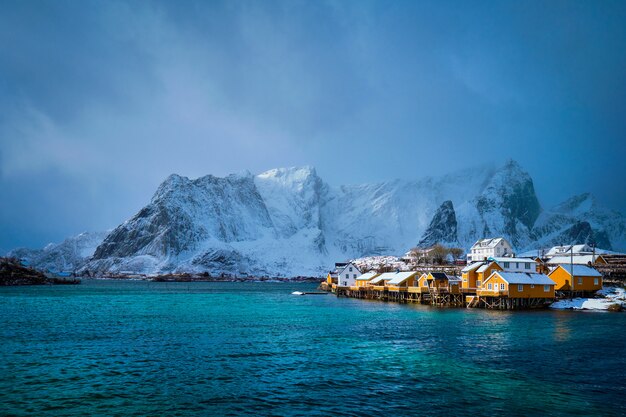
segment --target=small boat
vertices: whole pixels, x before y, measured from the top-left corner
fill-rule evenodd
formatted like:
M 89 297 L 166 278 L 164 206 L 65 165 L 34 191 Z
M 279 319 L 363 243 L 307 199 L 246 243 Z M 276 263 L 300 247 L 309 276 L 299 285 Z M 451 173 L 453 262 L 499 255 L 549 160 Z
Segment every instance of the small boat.
M 291 295 L 325 295 L 329 293 L 325 292 L 307 292 L 295 291 L 291 293 L 293 294 Z

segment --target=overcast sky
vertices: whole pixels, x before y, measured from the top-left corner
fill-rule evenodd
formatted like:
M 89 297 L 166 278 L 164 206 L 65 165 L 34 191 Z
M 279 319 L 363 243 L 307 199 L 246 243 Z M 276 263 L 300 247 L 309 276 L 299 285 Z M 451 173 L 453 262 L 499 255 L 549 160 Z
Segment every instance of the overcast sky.
M 329 184 L 358 183 L 441 174 L 460 168 L 513 157 L 533 176 L 542 204 L 547 207 L 577 193 L 591 191 L 606 205 L 626 213 L 626 1 L 504 1 L 482 2 L 254 1 L 246 2 L 7 1 L 0 1 L 0 250 L 20 246 L 40 246 L 86 230 L 104 230 L 116 226 L 145 205 L 160 182 L 172 172 L 192 177 L 212 174 L 220 176 L 245 170 L 257 173 L 274 167 L 312 165 Z

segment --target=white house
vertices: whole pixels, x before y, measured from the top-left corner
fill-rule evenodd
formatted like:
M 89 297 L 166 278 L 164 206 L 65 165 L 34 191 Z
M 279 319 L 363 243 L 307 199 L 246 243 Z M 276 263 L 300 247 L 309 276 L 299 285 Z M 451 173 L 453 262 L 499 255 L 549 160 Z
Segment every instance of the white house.
M 343 287 L 355 286 L 357 277 L 361 275 L 361 271 L 356 265 L 350 262 L 342 266 L 337 268 L 337 277 L 338 281 L 337 285 Z
M 482 261 L 488 258 L 504 257 L 513 255 L 513 249 L 509 242 L 501 237 L 497 238 L 480 239 L 471 247 L 470 252 L 467 256 L 467 263 Z

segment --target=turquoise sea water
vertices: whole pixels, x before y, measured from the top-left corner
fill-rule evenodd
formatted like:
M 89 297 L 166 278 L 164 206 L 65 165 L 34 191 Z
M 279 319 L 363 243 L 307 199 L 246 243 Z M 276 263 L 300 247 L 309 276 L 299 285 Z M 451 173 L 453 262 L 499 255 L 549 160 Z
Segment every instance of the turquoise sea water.
M 81 286 L 0 288 L 0 415 L 280 415 L 615 415 L 626 415 L 626 314 L 542 311 L 536 312 L 508 312 L 461 309 L 444 309 L 340 298 L 331 295 L 293 296 L 291 291 L 313 290 L 316 285 L 275 283 L 155 283 L 86 280 Z

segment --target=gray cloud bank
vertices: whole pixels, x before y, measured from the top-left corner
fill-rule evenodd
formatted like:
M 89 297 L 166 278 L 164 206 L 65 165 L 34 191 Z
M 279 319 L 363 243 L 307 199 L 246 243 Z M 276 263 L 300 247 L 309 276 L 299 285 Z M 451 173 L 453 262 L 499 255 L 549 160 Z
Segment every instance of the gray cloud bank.
M 576 192 L 591 191 L 610 206 L 626 212 L 625 170 L 626 98 L 626 2 L 374 2 L 354 1 L 302 2 L 239 2 L 7 1 L 0 3 L 0 247 L 39 246 L 85 230 L 105 230 L 123 221 L 148 200 L 159 182 L 172 172 L 194 177 L 209 174 L 222 175 L 246 169 L 256 173 L 277 166 L 314 165 L 325 179 L 336 184 L 438 175 L 461 167 L 513 157 L 532 173 L 542 200 L 552 204 Z

